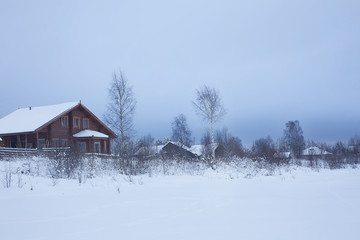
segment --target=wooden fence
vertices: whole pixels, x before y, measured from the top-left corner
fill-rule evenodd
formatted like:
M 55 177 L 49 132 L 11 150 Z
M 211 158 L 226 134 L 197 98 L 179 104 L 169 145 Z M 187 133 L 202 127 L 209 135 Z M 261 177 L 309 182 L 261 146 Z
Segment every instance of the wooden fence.
M 58 148 L 46 148 L 40 149 L 20 148 L 6 148 L 0 147 L 0 158 L 13 157 L 24 157 L 39 156 L 48 154 L 52 153 L 61 152 L 68 152 L 70 151 L 70 147 Z
M 58 153 L 69 153 L 71 149 L 70 147 L 52 148 L 33 149 L 27 148 L 6 148 L 0 147 L 0 159 L 23 157 L 42 156 L 46 156 L 50 157 Z M 108 154 L 96 153 L 83 153 L 79 155 L 81 155 L 87 157 L 93 157 L 105 159 L 116 159 L 120 157 L 118 156 Z

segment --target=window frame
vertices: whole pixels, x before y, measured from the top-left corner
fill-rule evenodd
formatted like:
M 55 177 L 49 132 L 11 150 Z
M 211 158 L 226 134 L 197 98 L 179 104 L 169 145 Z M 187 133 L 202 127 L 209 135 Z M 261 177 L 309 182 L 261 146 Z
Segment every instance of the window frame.
M 101 142 L 97 142 L 99 141 L 95 142 L 94 143 L 94 153 L 100 154 L 101 152 Z M 96 145 L 100 146 L 99 147 L 99 151 L 97 153 L 96 150 Z
M 83 118 L 83 122 L 82 120 L 83 126 L 82 125 L 83 129 L 89 129 L 90 122 L 88 118 Z M 85 120 L 87 123 L 87 127 L 85 127 L 85 123 L 84 125 Z
M 61 146 L 62 147 L 68 147 L 69 146 L 68 143 L 68 139 L 61 139 L 61 144 L 60 142 Z
M 74 129 L 77 128 L 79 129 L 80 127 L 80 117 L 73 117 L 73 127 Z M 77 126 L 75 126 L 75 122 L 77 119 Z
M 68 116 L 64 116 L 60 118 L 60 124 L 62 128 L 68 128 L 68 124 L 69 126 L 68 121 Z M 66 119 L 66 125 L 64 125 L 64 123 L 63 119 Z
M 53 138 L 52 141 L 52 147 L 55 148 L 59 148 L 60 146 L 60 139 L 58 138 Z
M 46 139 L 44 138 L 39 138 L 38 140 L 38 144 L 37 149 L 41 149 L 46 148 Z

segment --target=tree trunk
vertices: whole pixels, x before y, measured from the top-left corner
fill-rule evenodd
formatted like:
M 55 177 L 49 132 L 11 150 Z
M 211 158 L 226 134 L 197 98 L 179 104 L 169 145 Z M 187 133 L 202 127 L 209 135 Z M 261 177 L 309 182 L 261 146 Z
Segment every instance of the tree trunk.
M 123 156 L 124 152 L 124 135 L 123 120 L 123 116 L 121 114 L 120 120 L 120 124 L 121 138 L 120 140 L 121 142 L 120 149 L 121 147 L 120 151 L 120 155 Z
M 212 140 L 211 146 L 212 154 L 212 161 L 215 161 L 215 146 L 214 137 L 213 124 L 213 120 L 212 118 L 210 122 L 211 126 L 211 130 Z

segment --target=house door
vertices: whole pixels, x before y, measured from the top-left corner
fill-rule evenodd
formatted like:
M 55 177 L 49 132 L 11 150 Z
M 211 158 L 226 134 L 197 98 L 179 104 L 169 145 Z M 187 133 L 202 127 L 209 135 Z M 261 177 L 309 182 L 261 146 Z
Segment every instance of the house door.
M 94 152 L 96 153 L 100 153 L 100 142 L 95 142 L 94 145 Z
M 10 145 L 11 148 L 16 148 L 17 146 L 17 140 L 16 136 L 12 136 L 11 138 Z

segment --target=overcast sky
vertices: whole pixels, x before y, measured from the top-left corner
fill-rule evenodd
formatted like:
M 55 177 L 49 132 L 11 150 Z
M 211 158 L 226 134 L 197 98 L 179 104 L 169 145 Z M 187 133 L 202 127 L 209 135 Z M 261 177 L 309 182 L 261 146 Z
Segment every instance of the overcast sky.
M 205 84 L 218 89 L 228 113 L 215 127 L 220 128 L 226 126 L 232 134 L 239 137 L 247 144 L 260 137 L 271 136 L 275 139 L 282 136 L 285 123 L 290 120 L 299 120 L 304 132 L 305 139 L 331 142 L 348 139 L 360 131 L 360 0 L 311 0 L 293 1 L 285 0 L 183 1 L 73 1 L 32 1 L 0 0 L 0 118 L 20 107 L 45 105 L 80 100 L 100 118 L 104 114 L 108 100 L 107 91 L 114 71 L 121 67 L 132 86 L 138 102 L 135 117 L 135 126 L 138 137 L 149 133 L 158 138 L 171 136 L 171 120 L 181 112 L 187 116 L 189 124 L 198 142 L 207 125 L 194 112 L 191 101 L 195 99 L 195 91 Z

